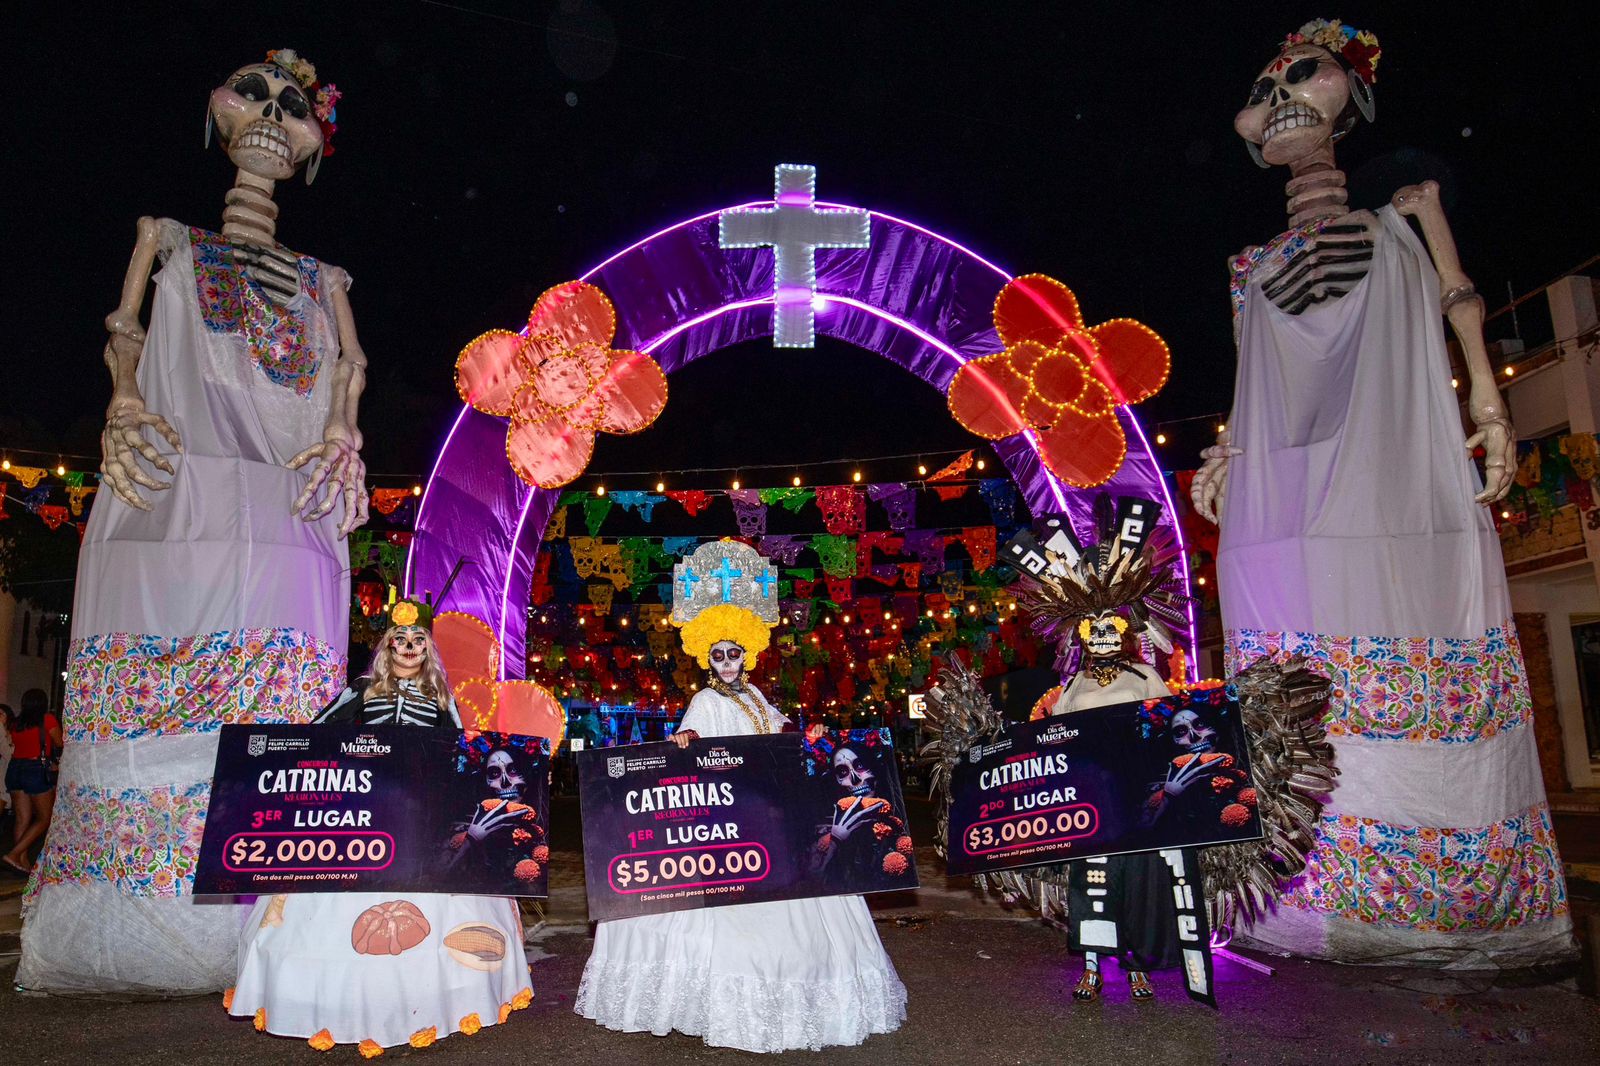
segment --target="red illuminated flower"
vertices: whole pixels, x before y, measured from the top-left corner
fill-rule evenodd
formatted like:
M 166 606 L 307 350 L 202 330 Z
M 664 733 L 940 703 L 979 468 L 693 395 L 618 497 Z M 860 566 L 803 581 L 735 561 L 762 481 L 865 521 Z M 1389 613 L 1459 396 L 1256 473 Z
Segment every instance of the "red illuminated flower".
M 1126 453 L 1126 438 L 1115 408 L 1141 401 L 1157 393 L 1167 380 L 1171 360 L 1167 346 L 1153 330 L 1131 319 L 1116 319 L 1085 328 L 1075 295 L 1063 283 L 1043 275 L 1025 275 L 1009 281 L 995 302 L 994 323 L 1006 351 L 966 363 L 952 381 L 947 399 L 954 418 L 970 431 L 993 441 L 1031 430 L 1038 433 L 1041 459 L 1054 475 L 1077 488 L 1103 484 L 1119 470 Z
M 905 856 L 896 851 L 888 853 L 883 860 L 882 865 L 883 871 L 892 876 L 904 875 L 910 866 Z
M 582 473 L 592 456 L 596 431 L 630 435 L 648 427 L 660 414 L 668 397 L 665 374 L 647 354 L 610 348 L 616 329 L 616 314 L 607 296 L 594 285 L 575 281 L 553 287 L 538 297 L 524 333 L 493 329 L 474 340 L 461 352 L 455 369 L 458 391 L 464 401 L 483 413 L 511 419 L 506 454 L 515 472 L 530 485 L 553 489 L 570 483 Z
M 532 860 L 522 860 L 517 863 L 513 870 L 514 875 L 518 880 L 532 881 L 538 878 L 542 871 L 541 864 Z
M 1223 808 L 1220 817 L 1223 824 L 1231 828 L 1239 828 L 1248 823 L 1250 815 L 1248 808 L 1238 803 L 1232 803 Z

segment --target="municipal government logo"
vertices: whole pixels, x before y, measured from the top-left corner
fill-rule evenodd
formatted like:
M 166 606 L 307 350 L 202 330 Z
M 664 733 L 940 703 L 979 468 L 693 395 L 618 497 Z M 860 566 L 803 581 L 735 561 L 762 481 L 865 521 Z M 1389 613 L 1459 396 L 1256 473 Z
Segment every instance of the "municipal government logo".
M 976 744 L 968 750 L 968 758 L 970 763 L 976 764 L 981 760 L 982 756 L 981 746 Z
M 267 743 L 267 736 L 263 734 L 251 734 L 248 739 L 247 744 L 247 754 L 252 757 L 261 755 L 266 751 Z
M 625 772 L 625 758 L 621 756 L 608 757 L 607 762 L 607 772 L 609 777 L 614 778 L 621 778 Z

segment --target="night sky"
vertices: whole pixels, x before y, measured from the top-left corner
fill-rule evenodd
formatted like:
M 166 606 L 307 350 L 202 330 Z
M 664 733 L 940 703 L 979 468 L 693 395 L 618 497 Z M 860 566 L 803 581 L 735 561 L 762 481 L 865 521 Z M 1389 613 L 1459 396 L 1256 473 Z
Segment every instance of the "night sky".
M 534 296 L 664 225 L 716 207 L 770 196 L 773 163 L 815 163 L 820 198 L 889 211 L 957 239 L 1015 272 L 1049 272 L 1077 290 L 1089 322 L 1130 315 L 1157 329 L 1174 349 L 1174 377 L 1142 410 L 1149 423 L 1225 410 L 1234 380 L 1225 265 L 1229 255 L 1284 229 L 1283 172 L 1258 171 L 1230 127 L 1252 81 L 1283 35 L 1313 16 L 1337 17 L 1380 36 L 1376 126 L 1360 126 L 1338 149 L 1357 206 L 1378 207 L 1403 183 L 1439 179 L 1466 269 L 1493 307 L 1564 272 L 1596 252 L 1593 13 L 1580 4 L 1499 4 L 1488 18 L 1451 5 L 859 3 L 322 2 L 180 3 L 15 5 L 4 16 L 10 98 L 3 112 L 10 177 L 4 223 L 7 373 L 0 403 L 0 446 L 90 456 L 110 388 L 100 351 L 142 213 L 216 229 L 233 172 L 219 148 L 201 149 L 206 94 L 232 70 L 279 46 L 296 49 L 344 91 L 336 148 L 312 189 L 297 180 L 279 186 L 280 241 L 347 269 L 370 374 L 361 420 L 373 475 L 424 473 L 457 407 L 451 368 L 461 346 L 484 329 L 522 325 Z M 602 437 L 591 471 L 658 471 L 940 452 L 978 444 L 950 419 L 941 396 L 881 358 L 822 338 L 816 350 L 775 352 L 767 340 L 724 350 L 675 375 L 665 416 L 638 438 Z M 1520 315 L 1530 342 L 1549 338 L 1541 300 Z M 912 476 L 905 461 L 867 472 L 885 479 Z M 1167 465 L 1193 466 L 1192 449 L 1173 445 Z M 723 474 L 675 482 L 721 485 Z

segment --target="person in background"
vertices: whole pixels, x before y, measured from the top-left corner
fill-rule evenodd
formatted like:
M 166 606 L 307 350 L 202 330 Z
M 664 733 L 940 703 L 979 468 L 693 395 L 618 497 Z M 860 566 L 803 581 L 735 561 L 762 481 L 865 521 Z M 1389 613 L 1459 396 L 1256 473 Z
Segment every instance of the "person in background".
M 50 710 L 48 694 L 36 688 L 23 692 L 20 712 L 13 717 L 8 713 L 6 726 L 12 748 L 11 758 L 5 774 L 5 785 L 14 811 L 13 846 L 0 860 L 0 864 L 12 872 L 26 876 L 31 872 L 32 862 L 29 852 L 33 845 L 44 838 L 52 819 L 62 739 L 62 728 L 58 716 Z

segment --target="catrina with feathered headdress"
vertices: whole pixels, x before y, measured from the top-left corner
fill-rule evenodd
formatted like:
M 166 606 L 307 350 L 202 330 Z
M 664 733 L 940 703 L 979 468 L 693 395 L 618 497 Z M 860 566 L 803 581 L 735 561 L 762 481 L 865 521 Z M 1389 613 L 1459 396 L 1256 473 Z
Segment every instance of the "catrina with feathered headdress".
M 1136 640 L 1146 636 L 1158 649 L 1169 653 L 1174 645 L 1173 632 L 1185 626 L 1187 606 L 1192 602 L 1175 571 L 1177 548 L 1170 533 L 1156 524 L 1161 510 L 1156 502 L 1131 496 L 1114 500 L 1102 493 L 1092 507 L 1096 541 L 1085 549 L 1066 519 L 1046 519 L 1042 529 L 1048 539 L 1042 543 L 1031 533 L 1020 533 L 1006 545 L 1006 558 L 1019 570 L 1018 602 L 1030 614 L 1032 631 L 1061 650 L 1056 666 L 1067 677 L 1085 670 L 1103 687 L 1140 662 Z

